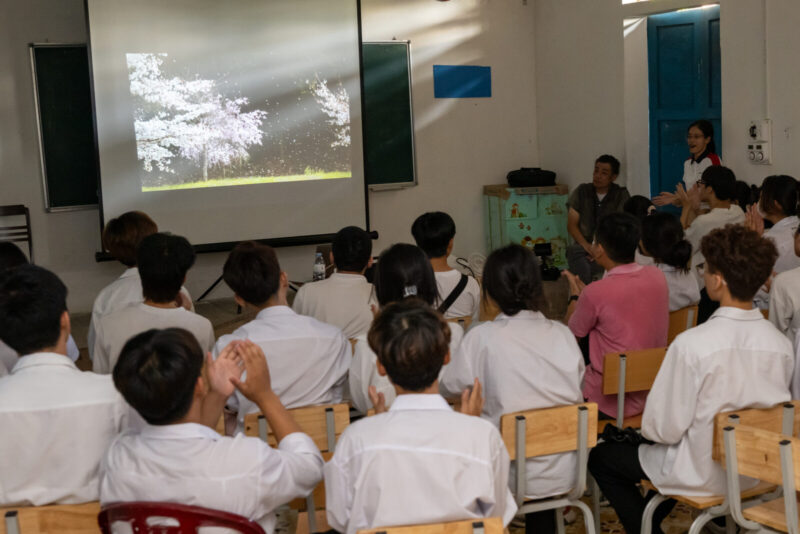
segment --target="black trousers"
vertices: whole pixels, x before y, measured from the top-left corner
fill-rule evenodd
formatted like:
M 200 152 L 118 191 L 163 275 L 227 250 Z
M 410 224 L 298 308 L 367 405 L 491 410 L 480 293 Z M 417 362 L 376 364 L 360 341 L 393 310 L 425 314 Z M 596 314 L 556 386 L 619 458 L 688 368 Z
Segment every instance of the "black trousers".
M 647 502 L 655 493 L 643 497 L 637 485 L 643 479 L 648 478 L 641 466 L 638 455 L 638 446 L 626 443 L 604 442 L 596 446 L 591 452 L 589 458 L 589 470 L 603 493 L 615 510 L 627 534 L 640 534 L 642 518 Z M 660 525 L 675 505 L 675 500 L 667 500 L 658 507 L 654 515 L 653 534 L 662 533 Z
M 525 515 L 525 534 L 555 534 L 556 530 L 556 516 L 557 510 L 545 510 L 545 511 L 529 513 Z

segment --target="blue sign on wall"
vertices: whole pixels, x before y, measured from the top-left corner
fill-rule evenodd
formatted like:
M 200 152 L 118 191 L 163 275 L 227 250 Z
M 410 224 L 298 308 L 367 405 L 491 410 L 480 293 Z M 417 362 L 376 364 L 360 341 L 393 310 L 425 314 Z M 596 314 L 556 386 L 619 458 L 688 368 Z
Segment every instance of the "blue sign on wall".
M 435 98 L 491 98 L 491 67 L 478 66 L 433 65 L 434 93 Z

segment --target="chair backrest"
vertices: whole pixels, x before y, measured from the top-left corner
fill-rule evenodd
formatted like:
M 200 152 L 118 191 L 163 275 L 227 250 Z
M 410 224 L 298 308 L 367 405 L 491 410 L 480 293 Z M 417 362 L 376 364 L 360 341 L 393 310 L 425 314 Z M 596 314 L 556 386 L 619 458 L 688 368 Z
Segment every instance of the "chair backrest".
M 203 527 L 216 527 L 232 529 L 243 534 L 261 534 L 265 532 L 259 524 L 244 517 L 235 514 L 201 507 L 172 503 L 148 502 L 131 502 L 127 503 L 112 503 L 103 507 L 97 519 L 103 534 L 110 534 L 112 525 L 118 521 L 131 523 L 132 531 L 137 533 L 172 534 L 184 534 L 194 532 Z M 158 518 L 157 522 L 152 519 Z
M 791 436 L 798 436 L 800 432 L 800 401 L 794 400 L 763 409 L 750 408 L 719 413 L 715 416 L 714 427 L 714 435 L 712 455 L 714 460 L 724 463 L 725 459 L 723 434 L 724 428 L 732 424 L 750 427 Z
M 292 416 L 304 433 L 308 434 L 322 452 L 333 452 L 337 438 L 350 423 L 349 414 L 349 405 L 345 403 L 304 407 L 289 410 Z M 274 435 L 268 427 L 266 419 L 261 413 L 253 413 L 245 416 L 244 426 L 246 436 L 259 437 L 274 447 L 278 446 Z
M 761 312 L 764 318 L 768 320 L 769 318 L 769 309 L 760 309 Z
M 445 319 L 449 322 L 460 324 L 464 330 L 469 328 L 473 320 L 472 316 L 461 316 L 455 317 Z
M 622 353 L 609 353 L 604 356 L 603 375 L 603 394 L 607 395 L 628 392 L 649 391 L 661 366 L 666 353 L 666 347 L 629 351 Z
M 671 344 L 675 337 L 684 331 L 692 328 L 697 325 L 698 309 L 698 305 L 691 305 L 669 313 L 668 339 L 667 344 Z
M 451 522 L 403 526 L 385 527 L 363 530 L 359 530 L 357 534 L 502 534 L 504 530 L 502 519 L 498 517 L 490 517 L 492 518 L 473 519 Z
M 587 464 L 589 449 L 596 445 L 598 408 L 594 402 L 560 407 L 526 411 L 501 415 L 500 432 L 515 469 L 514 494 L 517 505 L 521 506 L 525 498 L 527 482 L 526 466 L 528 458 L 573 451 L 577 451 L 577 465 L 576 480 L 567 498 L 577 501 L 583 494 L 586 486 Z
M 23 205 L 6 205 L 0 207 L 0 217 L 24 216 L 25 220 L 25 225 L 0 226 L 0 241 L 27 242 L 29 251 L 29 259 L 32 264 L 34 260 L 33 255 L 32 233 L 31 229 L 29 208 Z
M 0 534 L 54 534 L 64 532 L 72 534 L 96 534 L 100 531 L 97 518 L 100 508 L 99 501 L 81 504 L 69 505 L 54 505 L 34 507 L 0 508 Z

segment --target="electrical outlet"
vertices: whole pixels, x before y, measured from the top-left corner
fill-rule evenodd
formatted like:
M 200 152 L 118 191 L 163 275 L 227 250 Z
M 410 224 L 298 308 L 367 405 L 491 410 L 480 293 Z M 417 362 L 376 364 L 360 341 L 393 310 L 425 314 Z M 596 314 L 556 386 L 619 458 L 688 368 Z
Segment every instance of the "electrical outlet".
M 756 164 L 771 164 L 771 119 L 764 119 L 762 120 L 750 121 L 748 130 L 747 155 L 749 162 Z

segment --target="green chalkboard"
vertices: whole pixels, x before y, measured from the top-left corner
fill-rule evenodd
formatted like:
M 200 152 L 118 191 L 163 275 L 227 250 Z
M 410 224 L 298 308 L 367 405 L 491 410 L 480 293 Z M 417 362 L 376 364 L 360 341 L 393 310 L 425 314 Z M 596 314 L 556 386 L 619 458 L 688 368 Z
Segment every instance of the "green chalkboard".
M 416 185 L 413 114 L 411 92 L 409 43 L 401 41 L 386 42 L 365 42 L 362 47 L 364 116 L 363 121 L 366 181 L 372 189 L 390 188 Z
M 71 45 L 31 44 L 31 53 L 40 140 L 40 149 L 46 208 L 50 211 L 77 209 L 98 204 L 98 169 L 96 155 L 93 112 L 91 97 L 89 66 L 86 45 Z

